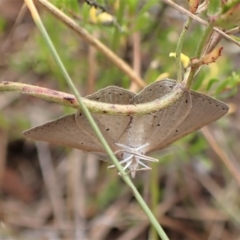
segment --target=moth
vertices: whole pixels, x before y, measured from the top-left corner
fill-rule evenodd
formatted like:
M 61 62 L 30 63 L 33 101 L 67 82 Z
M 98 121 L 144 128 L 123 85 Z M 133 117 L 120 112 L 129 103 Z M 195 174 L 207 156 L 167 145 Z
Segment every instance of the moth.
M 167 108 L 147 114 L 142 115 L 120 116 L 101 113 L 92 113 L 93 117 L 105 138 L 118 159 L 124 170 L 129 169 L 133 178 L 137 171 L 152 169 L 145 163 L 151 161 L 156 162 L 159 160 L 149 155 L 166 147 L 177 140 L 219 119 L 228 112 L 228 106 L 224 103 L 200 93 L 193 91 L 186 91 L 179 101 Z M 106 154 L 105 150 L 98 139 L 83 113 L 80 109 L 76 114 L 67 115 L 55 120 L 30 129 L 22 133 L 27 137 L 36 140 L 57 144 L 103 155 Z M 177 85 L 176 81 L 169 79 L 165 79 L 151 84 L 143 89 L 140 93 L 136 94 L 122 88 L 114 86 L 107 87 L 93 94 L 85 97 L 99 102 L 124 105 L 129 104 L 141 104 L 160 99 L 170 92 Z

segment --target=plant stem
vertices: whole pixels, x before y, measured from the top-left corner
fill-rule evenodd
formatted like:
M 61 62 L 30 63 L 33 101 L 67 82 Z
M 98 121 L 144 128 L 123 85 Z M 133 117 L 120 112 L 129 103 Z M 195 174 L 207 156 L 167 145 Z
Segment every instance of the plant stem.
M 188 17 L 188 18 L 179 37 L 179 39 L 177 43 L 176 52 L 176 61 L 177 77 L 177 82 L 182 82 L 183 78 L 183 69 L 181 59 L 181 55 L 183 43 L 184 40 L 188 29 L 192 21 L 192 19 Z
M 195 59 L 196 58 L 198 59 L 201 58 L 203 54 L 206 47 L 207 44 L 208 46 L 209 39 L 213 31 L 213 23 L 210 23 L 206 28 L 199 44 L 198 45 L 195 55 Z M 186 86 L 188 88 L 190 88 L 192 82 L 196 74 L 199 70 L 201 68 L 192 66 L 188 76 L 188 80 Z
M 44 0 L 37 0 L 37 2 L 41 4 L 44 8 L 75 32 L 88 43 L 97 49 L 102 53 L 109 59 L 122 71 L 133 81 L 141 87 L 145 87 L 146 85 L 142 78 L 136 74 L 129 65 L 120 58 L 112 51 L 110 49 L 97 39 L 95 38 L 84 29 L 81 27 L 69 17 L 65 14 L 62 12 L 48 1 Z
M 196 15 L 195 15 L 186 9 L 177 4 L 171 0 L 164 0 L 162 1 L 168 4 L 174 8 L 178 10 L 182 13 L 185 14 L 191 18 L 206 26 L 208 26 L 209 23 L 206 21 L 202 19 Z M 216 27 L 214 27 L 213 30 L 217 32 L 223 36 L 226 39 L 232 42 L 238 46 L 240 46 L 240 45 L 239 41 L 236 40 L 232 37 L 227 34 L 227 33 Z
M 87 107 L 91 112 L 105 113 L 111 115 L 142 115 L 161 110 L 170 106 L 179 100 L 182 96 L 184 92 L 184 86 L 180 87 L 177 85 L 170 93 L 165 95 L 161 100 L 157 100 L 150 102 L 142 104 L 137 104 L 135 105 L 131 104 L 127 105 L 113 104 L 103 103 L 87 99 L 88 98 L 82 98 L 82 100 Z M 10 91 L 19 92 L 23 94 L 29 95 L 40 98 L 66 106 L 78 109 L 82 107 L 78 102 L 75 96 L 73 95 L 58 91 L 40 87 L 17 82 L 2 81 L 0 84 L 0 91 Z
M 196 59 L 201 57 L 203 53 L 205 48 L 206 48 L 206 45 L 208 45 L 209 39 L 213 32 L 213 22 L 211 22 L 206 28 L 202 37 L 198 45 L 197 50 L 195 54 Z
M 159 184 L 158 180 L 158 176 L 159 170 L 158 166 L 153 166 L 153 164 L 151 165 L 152 169 L 150 177 L 150 190 L 151 194 L 150 198 L 151 202 L 151 209 L 153 213 L 157 213 L 158 204 L 159 200 L 159 193 L 158 184 Z M 157 240 L 158 238 L 156 230 L 152 226 L 150 229 L 149 236 L 149 240 Z

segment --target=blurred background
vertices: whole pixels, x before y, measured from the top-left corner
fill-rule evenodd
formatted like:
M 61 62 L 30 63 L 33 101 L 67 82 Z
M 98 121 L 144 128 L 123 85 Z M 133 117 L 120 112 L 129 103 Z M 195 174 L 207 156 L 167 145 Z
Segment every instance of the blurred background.
M 119 177 L 116 170 L 107 170 L 108 163 L 99 161 L 97 156 L 76 150 L 44 143 L 35 142 L 23 137 L 22 131 L 73 112 L 76 110 L 36 98 L 13 92 L 0 92 L 0 240 L 18 239 L 55 240 L 61 239 L 110 240 L 159 239 L 144 213 L 134 198 L 131 191 Z M 240 239 L 240 219 L 239 198 L 240 170 L 239 166 L 240 112 L 239 76 L 240 48 L 230 41 L 223 39 L 218 44 L 224 48 L 221 56 L 216 62 L 203 67 L 196 77 L 192 85 L 193 89 L 223 101 L 230 106 L 229 114 L 216 122 L 180 140 L 174 145 L 179 146 L 168 156 L 160 157 L 160 162 L 150 166 L 154 169 L 149 172 L 139 172 L 133 181 L 136 186 L 168 235 L 171 240 L 201 240 Z M 71 0 L 56 0 L 51 2 L 68 15 L 125 61 L 149 84 L 158 79 L 166 77 L 176 79 L 175 58 L 169 56 L 170 52 L 175 52 L 176 44 L 187 16 L 162 1 L 97 1 L 100 5 L 95 8 L 83 1 Z M 30 13 L 20 0 L 0 0 L 0 81 L 19 82 L 71 93 L 33 21 Z M 38 5 L 38 9 L 45 26 L 66 68 L 82 96 L 92 93 L 106 86 L 117 85 L 137 92 L 142 90 L 135 84 L 107 58 Z M 205 27 L 194 20 L 183 44 L 183 54 L 193 58 Z M 239 24 L 237 13 L 228 30 Z M 178 5 L 187 9 L 187 1 L 176 1 Z M 240 4 L 232 6 L 234 11 Z M 206 20 L 206 15 L 198 15 Z

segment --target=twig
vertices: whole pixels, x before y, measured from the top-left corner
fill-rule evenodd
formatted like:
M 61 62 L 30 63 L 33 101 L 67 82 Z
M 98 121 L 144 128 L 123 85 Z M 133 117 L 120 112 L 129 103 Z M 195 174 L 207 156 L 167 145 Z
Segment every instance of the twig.
M 143 87 L 146 85 L 143 79 L 140 78 L 132 69 L 129 65 L 128 65 L 120 58 L 106 46 L 101 42 L 88 33 L 85 29 L 81 27 L 69 17 L 49 2 L 45 0 L 34 0 L 39 3 L 52 14 L 62 22 L 74 31 L 91 45 L 98 49 L 101 52 L 108 58 L 121 70 L 133 81 L 141 87 Z
M 52 163 L 52 159 L 51 157 L 49 148 L 48 148 L 46 143 L 42 143 L 36 142 L 36 145 L 38 157 L 45 185 L 50 199 L 54 214 L 55 220 L 59 228 L 61 229 L 65 227 L 64 220 L 64 204 L 62 200 L 62 194 L 60 188 L 60 187 L 57 183 L 57 179 Z
M 199 58 L 204 54 L 204 50 L 205 50 L 207 44 L 209 47 L 209 40 L 212 33 L 213 28 L 213 24 L 211 22 L 206 28 L 200 42 L 199 43 L 195 54 L 195 58 Z M 200 67 L 191 66 L 191 68 L 188 76 L 188 80 L 187 87 L 191 88 L 190 87 L 192 82 L 195 76 L 200 69 Z
M 0 50 L 1 52 L 5 51 L 6 48 L 10 45 L 11 45 L 10 41 L 14 32 L 14 31 L 18 25 L 22 20 L 23 19 L 25 14 L 26 14 L 27 10 L 26 4 L 23 4 L 14 23 L 14 24 L 11 29 L 7 37 L 2 45 L 1 44 Z
M 172 105 L 180 99 L 185 91 L 184 86 L 178 83 L 169 94 L 167 94 L 158 101 L 158 100 L 142 104 L 132 105 L 124 105 L 103 103 L 90 100 L 86 98 L 81 98 L 83 102 L 91 112 L 102 112 L 107 114 L 120 115 L 126 115 L 135 114 L 140 115 L 158 111 Z M 19 92 L 23 94 L 29 95 L 40 98 L 66 106 L 72 107 L 77 109 L 81 108 L 80 104 L 77 101 L 75 96 L 70 94 L 36 86 L 21 83 L 4 81 L 0 83 L 0 91 L 8 91 Z
M 234 178 L 235 178 L 239 185 L 240 187 L 240 172 L 239 170 L 232 162 L 228 157 L 221 147 L 218 144 L 216 140 L 212 135 L 208 129 L 209 128 L 205 127 L 203 129 L 202 127 L 202 132 L 208 142 L 211 146 L 212 148 L 222 161 Z
M 6 159 L 7 157 L 7 141 L 8 143 L 7 131 L 3 129 L 0 129 L 0 185 L 1 187 L 3 183 L 2 180 L 4 175 Z
M 206 26 L 209 24 L 208 22 L 193 14 L 187 10 L 173 2 L 174 1 L 168 0 L 163 0 L 163 1 L 171 6 L 176 9 L 190 17 L 195 20 Z M 216 27 L 214 27 L 213 30 L 219 33 L 225 38 L 231 41 L 237 45 L 240 46 L 240 43 L 227 34 L 223 31 Z
M 190 18 L 188 18 L 179 37 L 177 44 L 176 51 L 176 60 L 177 76 L 177 82 L 182 82 L 183 78 L 183 70 L 181 58 L 181 54 L 184 38 L 185 40 L 185 37 L 190 25 L 191 25 L 192 19 Z
M 207 190 L 213 197 L 217 204 L 218 203 L 219 204 L 221 208 L 227 215 L 228 216 L 232 218 L 237 225 L 239 225 L 240 222 L 238 206 L 235 207 L 233 203 L 234 202 L 232 196 L 229 197 L 229 191 L 227 191 L 227 188 L 223 189 L 206 173 L 198 173 L 193 176 L 207 189 Z

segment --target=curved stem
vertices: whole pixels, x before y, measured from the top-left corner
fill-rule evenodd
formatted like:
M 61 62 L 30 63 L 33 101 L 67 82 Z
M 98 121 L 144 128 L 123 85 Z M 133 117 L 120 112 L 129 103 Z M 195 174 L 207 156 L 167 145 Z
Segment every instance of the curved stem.
M 158 111 L 172 105 L 176 102 L 183 96 L 184 91 L 184 85 L 177 84 L 171 92 L 160 99 L 150 102 L 142 104 L 132 105 L 127 105 L 111 104 L 98 102 L 85 98 L 81 98 L 82 101 L 91 112 L 97 112 L 115 115 L 131 115 L 135 114 L 139 115 L 146 114 L 153 112 Z M 0 91 L 8 91 L 19 92 L 23 94 L 29 95 L 40 98 L 66 106 L 72 107 L 77 109 L 82 108 L 81 104 L 77 100 L 77 98 L 73 95 L 62 92 L 36 86 L 15 82 L 2 81 L 0 84 Z

